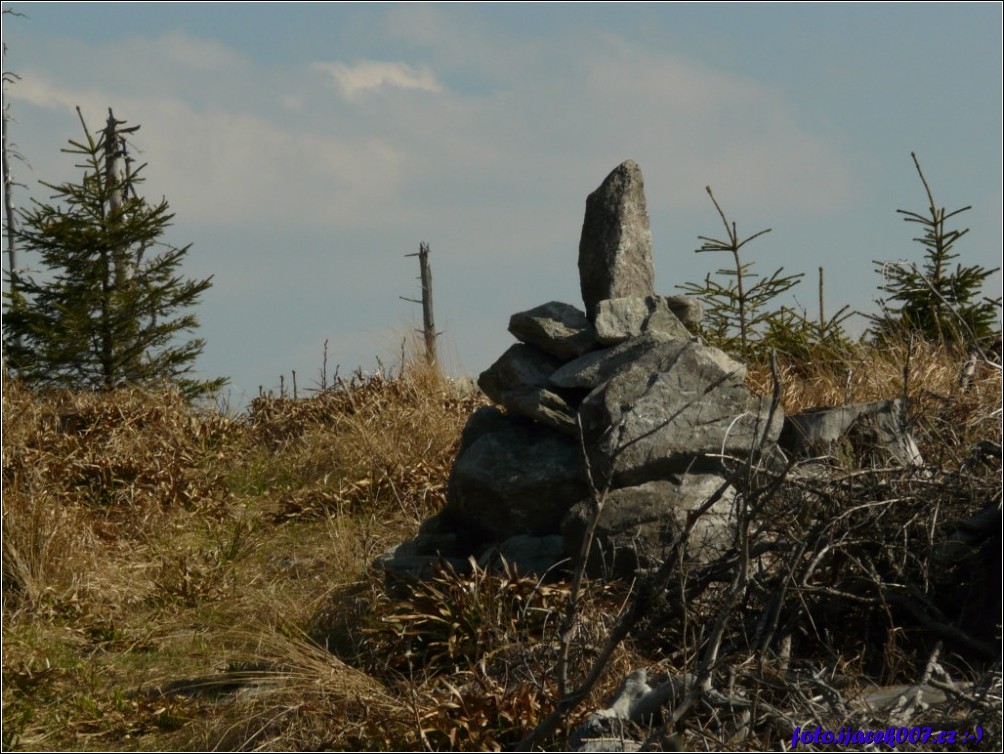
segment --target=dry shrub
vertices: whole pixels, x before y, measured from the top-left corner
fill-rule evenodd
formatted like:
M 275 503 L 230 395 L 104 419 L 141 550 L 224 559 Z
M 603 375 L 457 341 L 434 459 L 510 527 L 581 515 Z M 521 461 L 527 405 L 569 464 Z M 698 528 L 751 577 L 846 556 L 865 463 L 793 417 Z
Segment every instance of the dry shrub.
M 755 556 L 746 561 L 734 550 L 703 566 L 681 563 L 661 602 L 648 614 L 634 640 L 650 650 L 648 666 L 663 652 L 662 668 L 677 675 L 707 667 L 709 687 L 674 726 L 687 750 L 768 750 L 790 740 L 794 727 L 875 729 L 892 725 L 934 725 L 938 729 L 985 730 L 985 748 L 990 751 L 1001 736 L 999 697 L 1000 679 L 1000 546 L 999 533 L 1000 467 L 979 474 L 899 469 L 867 469 L 840 474 L 792 476 L 776 491 L 756 499 L 747 519 Z M 896 720 L 888 711 L 870 710 L 860 699 L 881 685 L 930 682 L 960 691 L 960 697 L 934 709 L 903 701 Z M 998 513 L 995 537 L 991 527 L 960 553 L 941 549 L 963 522 L 978 512 Z M 730 584 L 741 585 L 740 598 L 730 602 Z
M 132 388 L 106 393 L 33 393 L 11 379 L 4 382 L 4 542 L 5 597 L 28 591 L 34 601 L 51 587 L 65 591 L 71 580 L 87 579 L 92 567 L 74 561 L 74 552 L 94 557 L 94 538 L 104 542 L 107 560 L 119 551 L 132 562 L 145 560 L 143 584 L 188 601 L 220 592 L 218 564 L 234 560 L 232 550 L 245 548 L 257 535 L 261 510 L 281 522 L 318 513 L 345 513 L 329 533 L 341 541 L 358 538 L 366 547 L 344 563 L 358 574 L 361 559 L 444 502 L 445 479 L 465 413 L 478 399 L 462 394 L 435 372 L 414 366 L 396 379 L 360 378 L 307 400 L 258 399 L 247 417 L 234 419 L 214 411 L 193 409 L 176 390 L 153 392 Z M 374 531 L 387 524 L 391 531 L 379 537 Z
M 404 728 L 390 724 L 404 707 L 400 696 L 388 707 L 379 683 L 299 638 L 295 625 L 306 625 L 328 590 L 354 589 L 371 558 L 412 533 L 417 520 L 441 504 L 448 469 L 465 416 L 482 401 L 425 368 L 410 367 L 395 379 L 360 378 L 302 401 L 262 400 L 243 418 L 194 409 L 171 391 L 155 393 L 131 389 L 105 394 L 31 393 L 9 379 L 4 385 L 4 679 L 28 679 L 5 687 L 5 741 L 75 747 L 121 747 L 124 734 L 153 748 L 212 745 L 287 748 L 393 748 L 418 739 L 411 710 Z M 158 677 L 165 681 L 241 655 L 268 666 L 268 680 L 217 700 L 174 695 L 158 701 L 128 696 L 128 690 Z M 235 647 L 227 636 L 233 625 L 257 625 L 255 644 Z M 193 743 L 198 720 L 207 720 L 202 739 Z M 116 638 L 92 646 L 88 636 Z
M 262 395 L 252 400 L 248 412 L 248 419 L 263 442 L 270 447 L 278 447 L 301 438 L 312 429 L 337 430 L 351 427 L 358 422 L 383 432 L 391 431 L 399 423 L 410 424 L 413 431 L 420 419 L 439 418 L 442 414 L 467 416 L 483 403 L 483 399 L 474 394 L 466 393 L 448 380 L 438 370 L 419 364 L 405 365 L 398 377 L 385 377 L 381 371 L 368 376 L 358 370 L 349 380 L 338 379 L 334 387 L 319 391 L 309 398 L 296 400 L 282 396 Z M 383 427 L 387 411 L 393 412 L 393 418 Z
M 185 696 L 221 700 L 180 739 L 184 749 L 238 751 L 313 751 L 365 749 L 370 741 L 390 742 L 410 721 L 398 702 L 376 680 L 352 668 L 289 626 L 277 631 L 263 624 L 258 631 L 243 630 L 229 634 L 229 640 L 244 647 L 243 654 L 255 657 L 253 663 L 233 662 L 213 674 L 156 684 L 148 684 L 142 696 L 163 699 L 165 704 Z
M 143 560 L 148 538 L 161 536 L 177 509 L 200 511 L 215 506 L 213 473 L 206 473 L 236 430 L 230 420 L 215 413 L 194 411 L 175 390 L 155 393 L 129 388 L 107 394 L 66 392 L 32 393 L 10 379 L 4 381 L 3 550 L 5 611 L 25 607 L 41 608 L 45 595 L 65 602 L 72 594 L 76 609 L 82 609 L 84 592 L 104 602 L 119 602 L 123 592 L 149 586 L 149 582 L 137 576 L 134 564 Z
M 81 586 L 81 579 L 94 555 L 95 536 L 87 516 L 72 500 L 68 505 L 64 496 L 50 484 L 52 474 L 65 470 L 65 464 L 52 462 L 44 451 L 34 451 L 30 445 L 51 441 L 56 432 L 40 433 L 37 428 L 52 423 L 49 407 L 38 401 L 8 378 L 3 384 L 3 592 L 5 618 L 25 609 L 38 610 L 69 600 Z
M 123 735 L 148 735 L 142 746 L 241 749 L 496 749 L 516 742 L 555 706 L 556 636 L 569 587 L 476 568 L 467 575 L 445 572 L 402 593 L 362 574 L 373 555 L 413 534 L 417 520 L 441 508 L 460 429 L 484 399 L 456 389 L 433 370 L 411 366 L 395 379 L 360 376 L 303 400 L 260 397 L 243 418 L 195 411 L 174 394 L 35 395 L 8 381 L 4 387 L 4 631 L 36 621 L 39 635 L 63 629 L 83 645 L 71 660 L 20 640 L 5 646 L 5 672 L 5 710 L 52 709 L 50 717 L 13 726 L 32 733 L 22 740 L 65 746 L 123 747 Z M 679 725 L 685 744 L 707 748 L 776 747 L 784 725 L 827 712 L 808 703 L 831 693 L 817 679 L 844 677 L 844 699 L 876 681 L 915 680 L 933 641 L 941 639 L 957 668 L 970 660 L 975 678 L 986 670 L 951 630 L 962 631 L 976 650 L 996 642 L 990 596 L 1000 594 L 982 560 L 958 560 L 938 574 L 932 566 L 936 544 L 952 527 L 1000 498 L 1000 468 L 969 453 L 975 440 L 1000 441 L 1000 372 L 982 369 L 965 392 L 957 387 L 961 360 L 938 349 L 915 345 L 877 351 L 861 348 L 839 362 L 780 365 L 786 410 L 899 397 L 909 359 L 909 414 L 929 467 L 911 472 L 876 469 L 827 480 L 802 479 L 765 498 L 756 513 L 753 539 L 763 547 L 741 598 L 723 614 L 723 595 L 737 565 L 734 554 L 700 569 L 689 568 L 664 591 L 637 633 L 616 651 L 603 679 L 558 734 L 604 703 L 626 673 L 642 666 L 668 673 L 693 669 L 712 625 L 726 621 L 721 653 L 712 672 L 713 685 L 755 700 L 765 712 L 740 734 L 726 725 L 727 710 L 706 705 Z M 593 583 L 585 592 L 570 657 L 572 685 L 592 663 L 627 599 L 623 585 Z M 194 668 L 234 687 L 216 696 L 122 697 L 121 688 L 159 677 L 169 681 Z M 770 370 L 753 365 L 748 379 L 762 393 L 770 393 Z M 232 639 L 233 625 L 257 626 L 251 638 Z M 43 675 L 60 693 L 35 694 Z
M 3 498 L 2 528 L 3 544 L 3 593 L 5 618 L 24 610 L 35 612 L 69 603 L 82 587 L 84 575 L 93 569 L 97 541 L 86 515 L 76 507 L 63 505 L 52 495 L 41 489 L 32 496 L 20 491 L 5 490 Z
M 883 684 L 928 682 L 962 690 L 937 710 L 937 727 L 985 730 L 984 748 L 1000 742 L 1000 637 L 1001 370 L 984 364 L 964 390 L 959 381 L 964 360 L 944 349 L 918 343 L 879 350 L 863 347 L 846 363 L 779 365 L 786 410 L 793 413 L 811 407 L 902 397 L 905 385 L 908 425 L 924 453 L 924 467 L 821 469 L 813 464 L 790 470 L 786 477 L 765 469 L 750 478 L 742 491 L 751 509 L 747 521 L 756 555 L 744 577 L 742 559 L 731 552 L 704 567 L 681 565 L 679 579 L 667 589 L 664 608 L 649 616 L 641 636 L 647 645 L 662 647 L 675 667 L 694 672 L 716 626 L 722 629 L 721 649 L 710 668 L 711 692 L 676 725 L 687 747 L 717 750 L 776 748 L 798 726 L 873 728 L 892 723 L 889 712 L 869 712 L 856 700 Z M 928 707 L 903 701 L 898 713 L 905 726 L 932 724 Z M 770 368 L 753 365 L 749 380 L 761 393 L 770 393 Z M 729 607 L 726 585 L 743 584 L 742 598 Z M 756 711 L 751 719 L 737 719 L 736 706 Z
M 462 391 L 432 369 L 419 365 L 408 367 L 394 380 L 378 374 L 366 378 L 358 374 L 351 380 L 299 402 L 283 398 L 258 397 L 252 404 L 248 420 L 266 447 L 287 457 L 293 464 L 286 471 L 297 479 L 300 486 L 279 499 L 277 517 L 286 519 L 328 512 L 348 513 L 388 508 L 415 522 L 445 505 L 445 487 L 460 431 L 469 416 L 485 399 Z
M 10 409 L 17 418 L 5 430 L 4 484 L 21 489 L 42 479 L 53 494 L 64 501 L 102 507 L 109 518 L 137 521 L 163 507 L 200 505 L 210 495 L 211 483 L 201 469 L 222 449 L 236 429 L 230 419 L 214 412 L 194 412 L 177 391 L 151 393 L 134 387 L 107 393 L 62 392 L 50 394 L 33 394 L 9 379 L 5 386 L 5 416 Z M 127 512 L 131 507 L 140 509 L 140 513 Z
M 541 583 L 539 579 L 522 577 L 507 568 L 498 575 L 472 562 L 470 575 L 458 574 L 447 566 L 436 576 L 411 585 L 403 597 L 382 591 L 376 610 L 379 622 L 370 632 L 365 648 L 376 673 L 403 676 L 417 671 L 440 672 L 474 666 L 518 644 L 541 643 L 558 620 L 567 598 L 567 587 Z
M 798 597 L 780 610 L 778 633 L 793 636 L 802 648 L 817 651 L 823 647 L 847 656 L 856 655 L 872 677 L 887 683 L 908 680 L 925 648 L 934 640 L 945 640 L 951 649 L 971 658 L 986 659 L 994 655 L 994 621 L 1000 610 L 999 542 L 977 542 L 965 558 L 947 555 L 946 543 L 958 537 L 958 528 L 1000 500 L 999 472 L 976 474 L 934 470 L 878 469 L 838 475 L 830 479 L 794 478 L 764 510 L 764 536 L 776 542 L 784 555 L 767 591 L 785 587 Z
M 568 583 L 544 583 L 539 579 L 522 576 L 504 565 L 497 573 L 474 565 L 468 574 L 445 568 L 428 580 L 389 588 L 374 582 L 367 589 L 346 590 L 336 595 L 315 621 L 314 634 L 335 652 L 386 685 L 411 714 L 407 738 L 396 746 L 432 750 L 499 750 L 522 739 L 534 722 L 551 710 L 556 702 L 554 670 L 559 650 L 557 635 L 570 592 Z M 625 585 L 596 583 L 584 594 L 570 665 L 571 673 L 581 675 L 590 667 L 611 628 L 624 601 Z M 587 703 L 597 706 L 639 658 L 627 646 L 619 648 L 608 667 L 606 680 L 596 688 Z

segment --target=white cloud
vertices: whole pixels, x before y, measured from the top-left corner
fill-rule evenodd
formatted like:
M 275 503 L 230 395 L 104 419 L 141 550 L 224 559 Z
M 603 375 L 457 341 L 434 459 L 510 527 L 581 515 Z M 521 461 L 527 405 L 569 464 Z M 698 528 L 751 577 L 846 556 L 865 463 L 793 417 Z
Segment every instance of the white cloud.
M 219 226 L 236 223 L 272 221 L 318 227 L 360 228 L 383 220 L 378 209 L 392 199 L 401 182 L 401 156 L 395 146 L 371 134 L 346 135 L 287 122 L 280 111 L 249 111 L 230 107 L 196 106 L 177 97 L 129 95 L 111 91 L 58 86 L 43 74 L 34 72 L 9 93 L 19 102 L 49 110 L 73 111 L 78 105 L 92 134 L 101 129 L 109 106 L 131 125 L 141 124 L 141 130 L 131 138 L 141 159 L 150 162 L 145 171 L 148 193 L 167 196 L 179 218 Z M 44 145 L 33 145 L 31 136 L 25 133 L 22 140 L 40 177 L 51 180 L 73 177 L 70 163 L 58 150 L 66 144 L 62 136 Z M 75 113 L 60 121 L 59 131 L 76 140 L 82 137 Z
M 72 89 L 60 86 L 52 82 L 46 74 L 32 70 L 30 75 L 22 77 L 16 87 L 12 87 L 6 93 L 13 99 L 46 109 L 67 109 L 71 110 L 84 102 L 94 100 L 100 97 L 98 93 Z
M 159 157 L 148 169 L 151 183 L 155 174 L 180 216 L 221 224 L 243 222 L 349 229 L 364 227 L 376 217 L 375 208 L 387 202 L 399 185 L 399 157 L 394 147 L 375 137 L 343 138 L 331 133 L 274 122 L 263 114 L 225 110 L 196 111 L 179 102 L 158 102 L 150 109 L 143 142 L 144 150 Z
M 708 203 L 703 189 L 707 184 L 729 196 L 732 207 L 754 207 L 761 211 L 831 210 L 846 203 L 852 188 L 844 157 L 825 136 L 811 132 L 800 125 L 798 108 L 766 83 L 741 75 L 731 74 L 685 58 L 632 45 L 616 38 L 608 38 L 599 46 L 587 73 L 588 99 L 609 109 L 608 122 L 617 122 L 624 133 L 631 134 L 631 147 L 646 172 L 662 173 L 672 180 L 652 200 L 670 202 L 674 207 L 703 208 Z
M 151 42 L 161 47 L 164 53 L 169 59 L 198 71 L 207 72 L 228 70 L 240 67 L 243 61 L 241 57 L 217 40 L 194 37 L 177 29 L 155 40 L 143 40 L 148 54 Z
M 119 117 L 144 127 L 135 140 L 150 159 L 149 176 L 185 215 L 215 222 L 261 221 L 260 196 L 268 193 L 270 209 L 279 216 L 316 226 L 382 227 L 390 213 L 402 224 L 448 217 L 459 210 L 471 221 L 497 216 L 499 205 L 542 218 L 554 213 L 548 207 L 592 188 L 617 161 L 630 157 L 639 161 L 650 181 L 650 205 L 706 209 L 704 186 L 710 183 L 731 208 L 831 209 L 846 199 L 849 181 L 836 149 L 798 124 L 794 107 L 762 83 L 603 34 L 552 39 L 541 45 L 527 40 L 516 56 L 509 41 L 478 27 L 454 40 L 448 64 L 434 57 L 433 65 L 461 72 L 476 66 L 499 86 L 490 92 L 446 90 L 429 68 L 372 59 L 355 63 L 315 62 L 309 67 L 326 75 L 348 101 L 386 89 L 438 93 L 440 97 L 366 97 L 366 109 L 318 94 L 318 80 L 295 68 L 256 68 L 216 41 L 173 32 L 151 41 L 149 54 L 101 89 L 30 70 L 9 94 L 39 107 L 72 110 L 79 103 L 88 119 L 102 118 L 110 105 Z M 150 76 L 180 57 L 192 65 L 226 69 L 224 76 L 162 78 L 156 87 L 145 86 Z M 87 68 L 98 67 L 118 50 L 77 50 Z M 535 225 L 531 232 L 545 237 L 555 231 Z M 72 114 L 67 130 L 77 130 Z
M 425 66 L 416 68 L 402 62 L 374 61 L 363 61 L 351 66 L 341 62 L 315 62 L 312 67 L 330 74 L 337 87 L 346 99 L 353 100 L 361 92 L 389 87 L 403 89 L 412 89 L 434 93 L 442 92 L 443 88 L 429 68 Z

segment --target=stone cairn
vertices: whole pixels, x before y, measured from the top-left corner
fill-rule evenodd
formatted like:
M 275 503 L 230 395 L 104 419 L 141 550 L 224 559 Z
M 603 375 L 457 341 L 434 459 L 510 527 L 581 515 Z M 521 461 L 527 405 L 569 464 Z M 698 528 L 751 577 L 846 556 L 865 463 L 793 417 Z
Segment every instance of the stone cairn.
M 421 577 L 442 561 L 464 571 L 473 555 L 483 566 L 503 557 L 521 573 L 542 574 L 579 554 L 591 507 L 586 461 L 596 490 L 608 489 L 589 567 L 593 574 L 625 575 L 658 565 L 674 531 L 683 525 L 687 512 L 703 504 L 724 481 L 723 456 L 746 458 L 754 446 L 775 444 L 784 418 L 779 409 L 768 427 L 769 399 L 753 395 L 745 385 L 745 367 L 718 349 L 702 344 L 691 333 L 701 320 L 700 303 L 688 297 L 655 295 L 651 236 L 641 170 L 629 160 L 618 166 L 587 199 L 578 259 L 584 310 L 554 301 L 512 316 L 508 328 L 517 340 L 478 380 L 479 387 L 499 406 L 479 409 L 466 424 L 448 485 L 445 511 L 423 522 L 417 537 L 385 553 L 377 561 L 392 577 Z M 723 496 L 700 520 L 691 534 L 690 556 L 705 561 L 728 545 L 734 494 Z
M 813 409 L 787 418 L 745 387 L 745 366 L 693 336 L 703 314 L 696 299 L 655 295 L 652 245 L 641 170 L 630 160 L 617 167 L 587 199 L 578 259 L 584 311 L 555 301 L 512 315 L 508 328 L 517 340 L 477 381 L 482 390 L 497 406 L 480 408 L 466 424 L 449 480 L 445 510 L 423 522 L 417 536 L 376 559 L 392 580 L 422 579 L 444 564 L 463 573 L 473 560 L 485 568 L 505 561 L 520 574 L 553 575 L 578 557 L 597 493 L 604 499 L 587 568 L 592 575 L 626 577 L 658 567 L 689 512 L 701 506 L 725 484 L 730 457 L 742 462 L 758 447 L 767 463 L 781 465 L 785 473 L 813 477 L 830 473 L 830 467 L 917 466 L 923 463 L 914 440 L 902 427 L 900 402 L 893 400 Z M 681 697 L 694 680 L 684 673 L 650 687 L 645 668 L 630 672 L 608 708 L 593 713 L 570 737 L 573 751 L 639 751 L 642 745 L 624 735 L 624 722 L 644 723 L 663 706 Z M 711 563 L 732 545 L 737 491 L 730 488 L 694 523 L 685 556 L 694 564 Z M 1001 529 L 996 505 L 966 522 L 933 554 L 939 565 L 968 555 L 986 531 Z M 891 693 L 883 689 L 866 702 L 875 709 Z M 675 750 L 675 742 L 667 738 L 664 750 Z

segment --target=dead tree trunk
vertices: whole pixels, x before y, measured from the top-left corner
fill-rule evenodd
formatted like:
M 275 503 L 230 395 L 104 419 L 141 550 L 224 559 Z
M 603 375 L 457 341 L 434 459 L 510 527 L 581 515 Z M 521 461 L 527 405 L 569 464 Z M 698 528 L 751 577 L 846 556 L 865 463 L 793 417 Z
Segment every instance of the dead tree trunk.
M 125 170 L 124 143 L 116 127 L 124 123 L 115 119 L 110 107 L 103 138 L 105 179 L 108 193 L 108 217 L 110 222 L 120 222 L 123 201 L 122 188 L 122 174 Z M 130 276 L 131 268 L 128 248 L 111 249 L 113 259 L 115 287 L 122 290 Z
M 8 140 L 8 122 L 11 118 L 6 100 L 6 88 L 19 78 L 15 73 L 3 70 L 4 101 L 2 116 L 2 161 L 6 230 L 9 277 L 9 293 L 14 306 L 18 305 L 19 273 L 17 261 L 16 216 L 12 192 L 14 184 L 10 163 L 13 148 Z M 21 337 L 19 333 L 15 338 L 15 345 L 19 349 L 21 345 Z M 9 9 L 3 8 L 3 15 L 14 14 Z M 2 51 L 6 57 L 6 44 Z
M 131 182 L 131 170 L 125 136 L 139 130 L 140 126 L 122 127 L 126 122 L 115 120 L 113 109 L 109 107 L 103 138 L 104 168 L 108 202 L 106 220 L 109 224 L 118 225 L 125 221 L 123 214 L 125 205 L 129 198 L 127 192 Z M 119 295 L 135 284 L 134 275 L 144 248 L 133 250 L 127 244 L 115 248 L 109 249 L 114 272 L 114 289 Z M 134 346 L 138 320 L 134 318 L 129 332 L 118 335 L 120 351 L 112 360 L 122 361 L 127 373 L 133 373 L 141 356 Z M 117 347 L 109 342 L 109 353 L 114 353 Z M 155 314 L 151 314 L 151 325 L 155 325 Z
M 421 242 L 419 253 L 404 255 L 409 257 L 418 255 L 420 264 L 420 276 L 422 288 L 422 301 L 400 297 L 404 300 L 422 304 L 423 312 L 423 328 L 426 362 L 431 366 L 437 363 L 436 343 L 437 333 L 435 328 L 433 303 L 431 267 L 428 259 L 430 251 L 427 243 Z
M 18 288 L 17 250 L 15 237 L 16 229 L 16 222 L 15 211 L 12 194 L 13 182 L 9 160 L 8 130 L 7 132 L 8 118 L 7 112 L 4 110 L 2 126 L 2 160 L 7 238 L 7 250 L 9 261 L 9 269 L 10 291 L 12 297 L 16 295 Z

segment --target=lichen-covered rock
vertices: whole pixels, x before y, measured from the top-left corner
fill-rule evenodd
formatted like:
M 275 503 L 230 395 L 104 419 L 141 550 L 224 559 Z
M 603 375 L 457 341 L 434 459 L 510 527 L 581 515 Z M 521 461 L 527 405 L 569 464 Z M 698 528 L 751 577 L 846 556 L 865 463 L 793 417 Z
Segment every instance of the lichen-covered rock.
M 554 429 L 574 437 L 578 436 L 578 432 L 575 411 L 562 396 L 551 388 L 549 381 L 550 374 L 561 365 L 560 361 L 532 346 L 521 344 L 512 345 L 488 370 L 481 374 L 478 384 L 489 398 L 502 405 L 510 412 L 536 420 Z
M 573 389 L 593 389 L 605 382 L 622 369 L 631 365 L 655 364 L 665 359 L 666 350 L 680 352 L 686 347 L 686 341 L 672 339 L 662 333 L 654 332 L 629 340 L 610 348 L 593 351 L 564 365 L 551 374 L 549 380 L 550 384 L 558 388 Z M 655 350 L 658 345 L 666 349 Z
M 631 486 L 683 472 L 721 471 L 724 455 L 746 460 L 754 447 L 774 445 L 783 425 L 783 412 L 779 406 L 768 428 L 770 400 L 752 395 L 744 381 L 745 369 L 719 349 L 692 342 L 670 341 L 654 345 L 639 362 L 625 365 L 584 399 L 579 409 L 598 487 L 611 478 L 615 487 Z
M 577 557 L 588 517 L 589 488 L 581 450 L 587 452 L 593 485 L 610 491 L 598 528 L 594 568 L 625 576 L 656 565 L 690 513 L 720 486 L 727 470 L 748 459 L 752 448 L 772 452 L 784 418 L 780 409 L 768 425 L 769 400 L 752 395 L 745 385 L 745 367 L 719 350 L 695 342 L 687 328 L 697 328 L 702 317 L 700 302 L 687 296 L 655 296 L 651 237 L 642 174 L 637 164 L 628 161 L 615 168 L 587 199 L 578 260 L 585 312 L 555 300 L 511 317 L 508 329 L 520 340 L 479 376 L 478 385 L 505 413 L 494 407 L 478 409 L 465 427 L 448 483 L 446 508 L 435 526 L 380 559 L 388 573 L 424 573 L 443 557 L 456 566 L 480 555 L 484 564 L 497 554 L 537 573 L 565 557 Z M 719 501 L 696 523 L 688 545 L 688 555 L 703 561 L 730 541 L 733 492 L 727 488 Z
M 899 400 L 881 401 L 812 409 L 787 418 L 778 444 L 795 460 L 819 460 L 846 468 L 857 468 L 875 465 L 921 466 L 923 462 L 919 449 L 913 437 L 901 425 L 902 406 Z
M 703 307 L 699 299 L 689 296 L 681 296 L 668 296 L 664 297 L 668 307 L 686 328 L 691 332 L 695 331 L 700 325 L 703 319 Z

